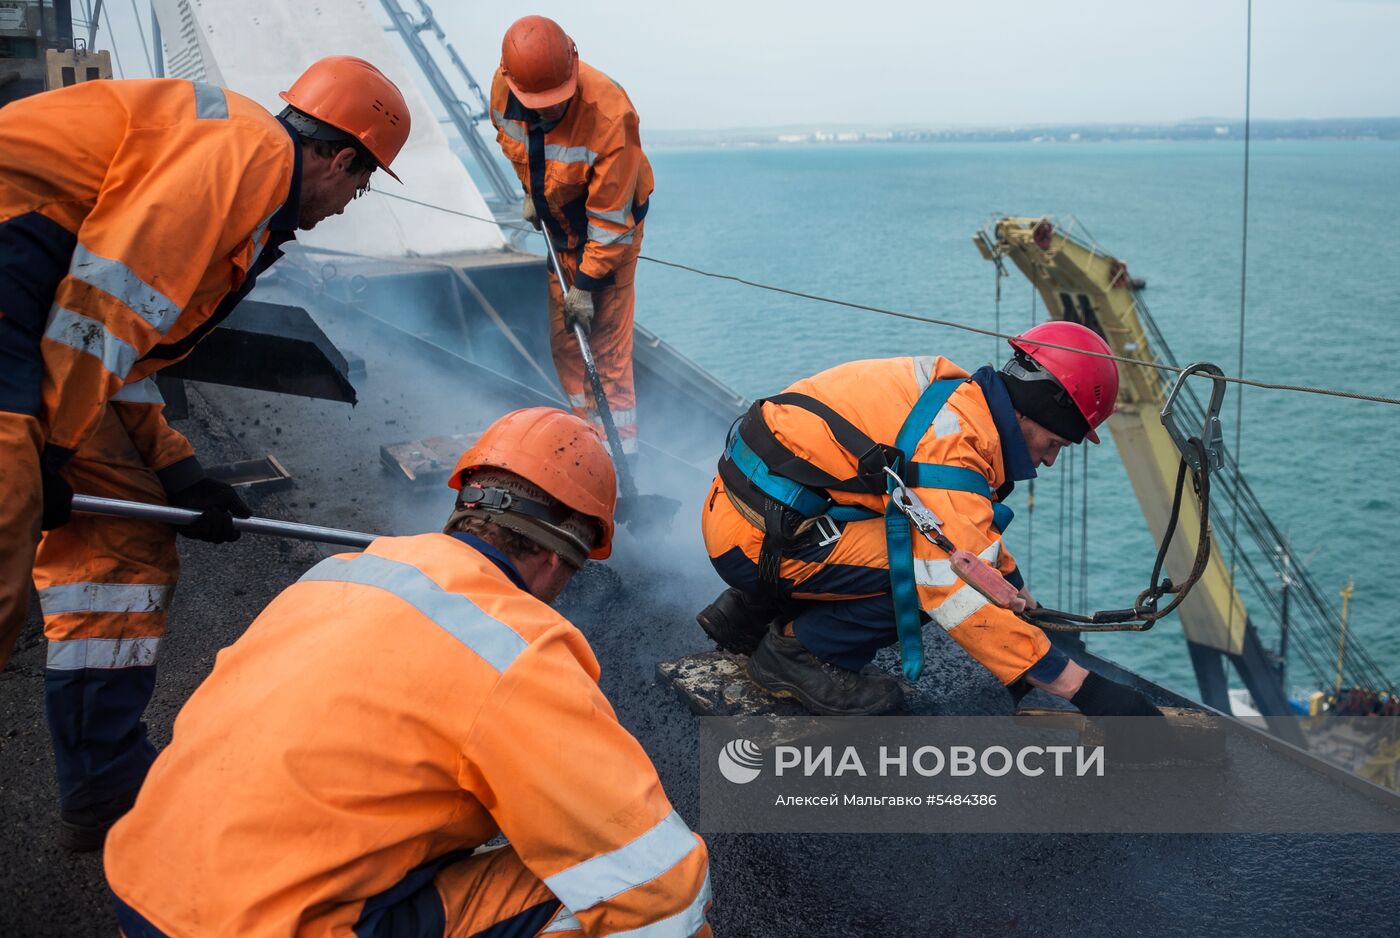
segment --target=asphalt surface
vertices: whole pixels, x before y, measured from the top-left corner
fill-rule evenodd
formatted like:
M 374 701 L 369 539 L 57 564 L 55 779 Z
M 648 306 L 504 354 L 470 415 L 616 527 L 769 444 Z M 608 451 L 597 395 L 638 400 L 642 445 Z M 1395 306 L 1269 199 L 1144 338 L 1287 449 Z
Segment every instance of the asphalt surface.
M 715 933 L 728 936 L 899 935 L 1310 935 L 1394 935 L 1400 922 L 1400 837 L 1389 835 L 907 835 L 709 835 L 712 855 Z M 249 500 L 258 514 L 387 533 L 414 533 L 439 527 L 451 504 L 447 489 L 409 487 L 380 468 L 378 445 L 479 428 L 504 407 L 481 389 L 457 386 L 453 373 L 426 368 L 380 337 L 338 333 L 333 321 L 327 331 L 369 363 L 358 408 L 219 388 L 197 388 L 184 429 L 209 463 L 274 453 L 298 479 L 295 490 Z M 698 818 L 697 730 L 694 717 L 655 676 L 656 662 L 707 648 L 692 616 L 721 586 L 708 567 L 695 527 L 704 478 L 684 482 L 689 497 L 670 539 L 660 546 L 620 534 L 615 560 L 588 566 L 561 599 L 561 610 L 585 631 L 603 666 L 602 686 L 622 721 L 648 750 L 680 814 Z M 0 685 L 0 936 L 114 935 L 98 856 L 66 856 L 55 844 L 56 791 L 42 706 L 44 643 L 35 617 Z M 235 639 L 269 599 L 330 550 L 247 535 L 222 548 L 182 541 L 183 580 L 176 595 L 148 721 L 157 744 L 165 744 L 176 710 L 211 668 L 217 650 Z M 1011 700 L 989 675 L 941 636 L 930 636 L 929 666 L 910 705 L 915 713 L 1009 714 Z M 643 489 L 663 482 L 643 475 Z

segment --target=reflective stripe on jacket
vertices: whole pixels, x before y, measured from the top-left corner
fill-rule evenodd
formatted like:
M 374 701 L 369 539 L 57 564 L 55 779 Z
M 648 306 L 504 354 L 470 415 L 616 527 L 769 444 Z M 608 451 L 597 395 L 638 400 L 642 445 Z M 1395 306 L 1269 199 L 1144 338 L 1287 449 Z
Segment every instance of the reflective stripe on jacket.
M 1005 683 L 1012 683 L 1043 658 L 1051 648 L 1042 630 L 991 604 L 953 574 L 945 553 L 920 536 L 913 537 L 915 582 L 921 607 L 974 657 Z M 926 356 L 849 362 L 794 383 L 786 391 L 808 395 L 832 407 L 874 441 L 891 445 L 920 395 L 932 381 L 969 376 L 946 358 Z M 1006 482 L 1001 441 L 981 388 L 969 380 L 958 387 L 908 457 L 913 462 L 966 467 L 984 476 L 994 493 Z M 871 594 L 864 589 L 833 594 L 813 587 L 860 579 L 819 575 L 831 570 L 889 569 L 884 520 L 880 517 L 846 523 L 841 537 L 821 561 L 783 559 L 779 575 L 794 583 L 792 594 L 796 599 L 844 599 Z M 993 524 L 992 502 L 976 493 L 915 487 L 918 497 L 944 522 L 944 532 L 959 547 L 980 555 L 1004 574 L 1016 578 L 1016 563 Z M 835 440 L 825 420 L 801 407 L 767 402 L 762 406 L 765 423 L 782 444 L 796 456 L 842 480 L 857 474 L 857 460 Z M 757 564 L 763 535 L 738 512 L 706 511 L 705 516 L 707 548 L 713 557 L 737 545 Z M 860 505 L 883 514 L 885 497 L 871 494 L 835 491 L 830 493 L 839 504 Z
M 377 540 L 367 552 L 329 557 L 275 599 L 235 644 L 220 653 L 213 672 L 177 717 L 172 745 L 158 758 L 134 809 L 111 831 L 105 859 L 109 883 L 117 895 L 158 928 L 171 934 L 274 936 L 348 934 L 367 898 L 384 893 L 426 862 L 505 834 L 525 865 L 557 895 L 592 935 L 613 934 L 672 919 L 669 934 L 688 935 L 703 928 L 709 896 L 707 850 L 672 808 L 643 749 L 619 723 L 597 684 L 598 663 L 579 629 L 515 585 L 487 557 L 451 536 L 430 534 Z
M 53 248 L 72 258 L 57 285 L 15 283 L 4 288 L 53 296 L 42 330 L 43 381 L 41 418 L 50 448 L 72 452 L 92 429 L 105 403 L 121 390 L 185 354 L 222 301 L 245 283 L 268 239 L 268 223 L 289 198 L 297 158 L 291 136 L 272 115 L 250 99 L 207 84 L 174 79 L 89 82 L 23 99 L 0 110 L 0 223 L 36 214 L 55 224 L 38 229 L 66 242 Z M 161 420 L 148 426 L 155 468 L 183 447 Z
M 490 109 L 499 144 L 520 178 L 527 197 L 543 197 L 545 211 L 540 212 L 563 249 L 582 254 L 577 284 L 589 290 L 607 283 L 612 272 L 636 257 L 641 244 L 641 223 L 654 187 L 652 169 L 641 147 L 638 116 L 625 91 L 606 75 L 580 61 L 577 90 L 564 116 L 548 130 L 532 126 L 534 113 L 524 108 L 510 91 L 498 68 L 493 80 Z

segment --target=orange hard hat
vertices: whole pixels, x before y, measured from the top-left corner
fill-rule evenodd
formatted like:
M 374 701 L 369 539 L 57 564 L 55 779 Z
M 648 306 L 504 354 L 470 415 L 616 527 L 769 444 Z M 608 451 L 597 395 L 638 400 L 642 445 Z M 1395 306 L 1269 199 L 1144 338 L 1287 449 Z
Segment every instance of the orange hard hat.
M 306 69 L 289 90 L 280 93 L 280 97 L 296 109 L 356 139 L 371 154 L 382 169 L 397 181 L 401 181 L 389 166 L 409 137 L 411 119 L 407 103 L 396 85 L 372 64 L 357 57 L 340 55 L 322 58 Z
M 1040 371 L 1029 371 L 1011 359 L 1003 372 L 1014 376 L 1016 383 L 1008 382 L 1008 389 L 1021 412 L 1074 442 L 1086 437 L 1095 444 L 1101 442 L 1095 430 L 1114 412 L 1119 386 L 1119 373 L 1115 361 L 1097 356 L 1113 354 L 1103 336 L 1082 324 L 1066 321 L 1047 321 L 1031 328 L 1008 342 L 1012 347 L 1027 356 Z M 1081 425 L 1059 423 L 1062 416 L 1053 405 L 1060 404 L 1059 410 L 1066 410 L 1059 398 L 1066 397 L 1082 421 L 1083 432 L 1075 433 Z M 1041 387 L 1040 399 L 1023 398 L 1025 387 Z M 1095 353 L 1086 355 L 1042 343 Z
M 572 97 L 576 89 L 578 72 L 578 56 L 575 44 L 555 21 L 542 16 L 532 15 L 519 19 L 509 27 L 502 42 L 501 72 L 512 92 L 524 107 L 532 109 L 547 108 L 561 103 Z
M 614 519 L 617 497 L 615 470 L 601 439 L 586 421 L 572 414 L 548 406 L 516 410 L 496 420 L 461 457 L 448 480 L 449 487 L 460 490 L 466 477 L 476 469 L 491 467 L 518 475 L 577 513 L 594 519 L 602 529 L 602 537 L 588 555 L 597 561 L 609 557 L 615 528 Z

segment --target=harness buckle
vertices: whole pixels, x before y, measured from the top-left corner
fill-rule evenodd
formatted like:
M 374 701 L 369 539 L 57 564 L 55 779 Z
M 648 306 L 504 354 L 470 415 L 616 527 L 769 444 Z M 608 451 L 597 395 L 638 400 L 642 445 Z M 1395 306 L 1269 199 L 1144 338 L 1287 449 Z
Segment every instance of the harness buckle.
M 839 541 L 843 534 L 842 529 L 837 525 L 836 521 L 827 514 L 814 517 L 814 526 L 822 538 L 817 545 L 821 547 L 826 547 Z
M 905 454 L 896 447 L 876 443 L 868 450 L 857 457 L 857 476 L 872 494 L 883 494 L 885 487 L 882 473 L 891 469 L 902 470 Z

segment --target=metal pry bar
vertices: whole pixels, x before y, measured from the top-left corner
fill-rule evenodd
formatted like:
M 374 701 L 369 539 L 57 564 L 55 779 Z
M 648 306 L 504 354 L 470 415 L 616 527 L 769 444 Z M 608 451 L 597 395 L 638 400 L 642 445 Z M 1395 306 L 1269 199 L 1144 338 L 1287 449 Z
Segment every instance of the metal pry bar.
M 258 517 L 244 519 L 234 517 L 233 524 L 236 529 L 254 534 L 273 536 L 365 549 L 380 535 Z M 167 506 L 85 495 L 73 495 L 72 507 L 74 511 L 162 522 L 178 526 L 189 524 L 199 518 L 201 512 Z

